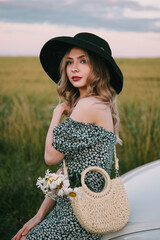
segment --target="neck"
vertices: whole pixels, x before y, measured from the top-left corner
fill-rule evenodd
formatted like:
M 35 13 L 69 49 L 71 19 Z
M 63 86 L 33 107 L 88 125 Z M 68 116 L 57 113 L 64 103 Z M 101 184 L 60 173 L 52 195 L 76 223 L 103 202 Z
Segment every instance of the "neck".
M 81 97 L 86 94 L 87 91 L 86 88 L 79 88 L 79 92 L 80 96 Z

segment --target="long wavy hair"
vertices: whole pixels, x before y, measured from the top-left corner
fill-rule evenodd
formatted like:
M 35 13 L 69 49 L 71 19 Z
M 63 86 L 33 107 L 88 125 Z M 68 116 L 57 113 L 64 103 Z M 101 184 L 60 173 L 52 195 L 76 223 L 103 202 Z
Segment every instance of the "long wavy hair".
M 117 94 L 110 84 L 110 75 L 109 70 L 107 66 L 107 64 L 104 59 L 97 55 L 87 50 L 83 49 L 85 51 L 87 60 L 91 68 L 91 71 L 89 76 L 87 80 L 87 89 L 86 94 L 82 96 L 84 97 L 88 97 L 93 96 L 97 98 L 103 102 L 105 104 L 110 107 L 113 121 L 114 129 L 114 133 L 116 134 L 117 138 L 117 142 L 121 143 L 121 140 L 119 138 L 119 133 L 118 129 L 119 123 L 119 119 L 117 105 Z M 65 99 L 68 103 L 70 107 L 70 112 L 68 113 L 68 117 L 70 115 L 80 98 L 79 89 L 74 87 L 70 82 L 68 78 L 66 73 L 67 59 L 69 53 L 72 48 L 70 48 L 66 53 L 61 62 L 60 67 L 60 73 L 61 77 L 59 82 L 57 90 L 60 98 Z

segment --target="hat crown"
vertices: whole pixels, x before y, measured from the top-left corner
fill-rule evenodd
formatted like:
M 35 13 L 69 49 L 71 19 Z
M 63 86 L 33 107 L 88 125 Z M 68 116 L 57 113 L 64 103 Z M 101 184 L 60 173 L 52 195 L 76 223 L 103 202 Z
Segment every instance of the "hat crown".
M 112 54 L 109 44 L 103 39 L 94 34 L 85 32 L 81 33 L 79 33 L 74 36 L 74 38 L 79 39 L 85 42 L 87 42 L 97 47 L 103 51 L 107 52 L 108 54 L 112 55 Z

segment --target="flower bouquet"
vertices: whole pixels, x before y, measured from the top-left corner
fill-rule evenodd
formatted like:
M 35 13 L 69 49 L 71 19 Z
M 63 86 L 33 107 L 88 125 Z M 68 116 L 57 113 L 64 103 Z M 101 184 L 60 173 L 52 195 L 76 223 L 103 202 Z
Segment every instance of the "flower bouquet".
M 81 191 L 78 187 L 79 185 L 79 181 L 80 177 L 73 174 L 71 181 L 71 185 L 68 178 L 62 174 L 51 173 L 49 170 L 46 170 L 44 178 L 39 177 L 36 184 L 38 188 L 40 188 L 47 198 L 48 197 L 49 197 L 55 200 L 57 196 L 64 196 L 64 195 L 68 196 L 71 200 L 74 198 L 81 197 Z M 74 180 L 74 185 L 73 183 Z M 77 179 L 79 180 L 76 180 Z

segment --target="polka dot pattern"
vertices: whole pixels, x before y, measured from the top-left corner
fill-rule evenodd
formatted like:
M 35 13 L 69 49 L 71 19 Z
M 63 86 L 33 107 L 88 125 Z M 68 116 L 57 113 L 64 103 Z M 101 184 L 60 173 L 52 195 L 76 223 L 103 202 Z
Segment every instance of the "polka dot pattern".
M 113 156 L 114 146 L 116 142 L 116 136 L 111 132 L 106 131 L 103 127 L 98 126 L 94 124 L 78 122 L 68 117 L 65 121 L 54 128 L 53 133 L 53 147 L 59 151 L 65 154 L 66 165 L 68 168 L 68 172 L 69 178 L 72 174 L 72 170 L 73 171 L 80 173 L 89 166 L 97 166 L 101 167 L 107 171 L 110 176 L 113 162 Z M 93 239 L 97 240 L 101 239 L 102 235 L 98 234 L 89 233 L 79 224 L 73 211 L 69 199 L 66 197 L 57 197 L 56 205 L 49 215 L 40 223 L 35 227 L 31 230 L 26 239 L 29 240 L 47 240 L 51 239 L 58 240 L 75 240 L 79 239 L 84 240 L 89 240 Z M 85 182 L 91 186 L 96 192 L 100 192 L 103 188 L 104 184 L 104 179 L 99 173 L 95 172 L 89 172 L 85 178 Z M 63 167 L 63 162 L 61 161 L 58 167 Z

